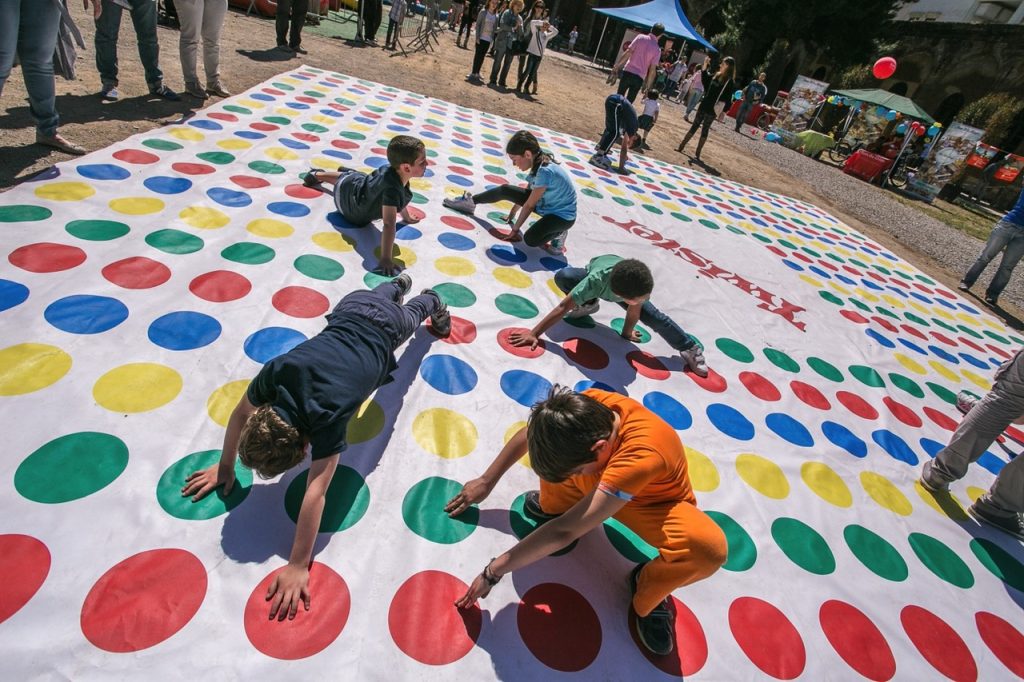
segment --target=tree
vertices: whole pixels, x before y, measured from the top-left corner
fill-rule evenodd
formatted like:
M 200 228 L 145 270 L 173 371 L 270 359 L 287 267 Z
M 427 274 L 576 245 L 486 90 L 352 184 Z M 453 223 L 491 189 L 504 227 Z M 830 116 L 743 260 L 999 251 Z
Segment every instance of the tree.
M 1007 146 L 1015 124 L 1024 110 L 1024 102 L 1006 93 L 991 93 L 967 105 L 961 111 L 955 119 L 969 125 L 982 129 L 986 132 L 982 140 L 988 144 L 998 147 Z

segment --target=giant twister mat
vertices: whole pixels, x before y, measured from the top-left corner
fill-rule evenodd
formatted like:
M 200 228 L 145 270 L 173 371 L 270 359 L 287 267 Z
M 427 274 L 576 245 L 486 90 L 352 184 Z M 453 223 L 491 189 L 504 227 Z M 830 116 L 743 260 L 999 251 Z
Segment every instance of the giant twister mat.
M 1024 342 L 990 316 L 814 206 L 640 157 L 627 177 L 587 166 L 592 142 L 529 126 L 572 172 L 581 209 L 564 259 L 495 239 L 506 205 L 467 219 L 440 206 L 444 195 L 518 180 L 502 149 L 521 123 L 335 73 L 300 68 L 171 125 L 63 165 L 0 196 L 2 235 L 0 408 L 0 645 L 7 679 L 175 678 L 204 671 L 228 678 L 318 674 L 344 679 L 750 679 L 1003 679 L 1024 674 L 1024 553 L 1020 544 L 972 521 L 963 508 L 988 487 L 1016 444 L 994 445 L 946 497 L 934 498 L 916 484 L 920 465 L 942 447 L 959 420 L 954 397 L 962 389 L 984 393 L 996 368 Z M 414 185 L 414 209 L 424 220 L 399 229 L 396 248 L 415 285 L 439 290 L 455 314 L 453 337 L 441 341 L 422 328 L 400 352 L 396 380 L 375 393 L 349 428 L 351 442 L 330 490 L 312 569 L 312 608 L 289 622 L 268 621 L 264 594 L 289 553 L 307 465 L 268 482 L 239 467 L 236 491 L 194 504 L 179 497 L 185 474 L 216 460 L 228 414 L 261 364 L 319 331 L 327 310 L 346 292 L 376 284 L 378 227 L 355 229 L 334 213 L 331 199 L 300 184 L 307 167 L 380 167 L 388 138 L 400 132 L 425 140 L 431 167 Z M 641 401 L 679 431 L 701 505 L 728 535 L 729 562 L 712 578 L 675 592 L 678 650 L 661 660 L 645 656 L 627 627 L 628 571 L 653 550 L 613 521 L 559 553 L 505 578 L 477 608 L 462 613 L 451 605 L 485 563 L 533 528 L 522 512 L 523 493 L 537 485 L 527 460 L 515 466 L 480 507 L 450 521 L 441 509 L 463 482 L 480 474 L 551 384 L 609 387 Z M 533 325 L 558 299 L 552 272 L 605 252 L 641 258 L 657 277 L 653 300 L 700 339 L 713 372 L 704 380 L 686 372 L 665 341 L 646 333 L 636 345 L 620 338 L 623 311 L 608 303 L 592 318 L 556 325 L 543 346 L 530 353 L 508 346 L 508 331 Z

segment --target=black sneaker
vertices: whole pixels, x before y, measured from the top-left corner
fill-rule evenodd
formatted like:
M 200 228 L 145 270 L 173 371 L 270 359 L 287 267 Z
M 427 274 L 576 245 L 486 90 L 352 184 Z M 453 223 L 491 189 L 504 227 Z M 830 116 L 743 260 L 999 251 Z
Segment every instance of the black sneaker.
M 524 512 L 535 519 L 545 521 L 557 518 L 561 514 L 552 514 L 544 511 L 540 504 L 540 492 L 537 490 L 532 490 L 526 493 L 524 501 Z
M 398 302 L 401 303 L 405 296 L 411 289 L 412 283 L 411 276 L 403 272 L 392 281 L 399 287 L 399 297 Z
M 997 299 L 990 296 L 986 296 L 983 301 L 988 305 L 992 307 L 998 307 Z
M 635 617 L 637 634 L 644 647 L 653 654 L 659 656 L 665 656 L 673 651 L 675 644 L 674 622 L 675 618 L 670 598 L 666 598 L 659 604 L 646 616 L 642 617 L 636 614 L 631 604 L 630 609 Z M 638 577 L 646 562 L 636 566 L 632 571 L 629 578 L 631 595 L 635 596 L 637 589 Z
M 966 292 L 970 290 L 970 285 L 963 281 L 961 281 L 957 286 L 958 290 Z
M 155 87 L 151 87 L 150 94 L 157 97 L 170 101 L 180 101 L 181 97 L 176 93 L 165 85 L 161 84 Z
M 321 182 L 316 176 L 317 173 L 324 172 L 323 169 L 316 168 L 312 168 L 304 175 L 303 182 L 304 186 L 313 188 L 320 186 Z
M 289 46 L 290 50 L 297 54 L 305 55 L 308 54 L 308 50 L 305 49 L 300 46 Z
M 1024 540 L 1024 521 L 1019 513 L 1008 516 L 997 515 L 980 508 L 976 502 L 969 507 L 967 511 L 974 518 L 979 521 L 1011 535 L 1021 540 Z
M 430 316 L 430 325 L 435 334 L 443 338 L 449 336 L 451 332 L 451 317 L 447 305 L 437 292 L 431 289 L 424 289 L 420 294 L 434 294 L 439 299 L 439 307 Z

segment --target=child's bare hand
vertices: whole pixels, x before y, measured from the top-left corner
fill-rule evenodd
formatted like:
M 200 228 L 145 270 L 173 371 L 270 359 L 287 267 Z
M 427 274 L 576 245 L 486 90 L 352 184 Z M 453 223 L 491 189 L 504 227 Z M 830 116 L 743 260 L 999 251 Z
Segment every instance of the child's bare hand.
M 508 339 L 510 344 L 515 347 L 528 347 L 532 350 L 535 350 L 539 344 L 539 340 L 537 336 L 528 332 L 514 332 L 509 335 Z
M 522 237 L 519 230 L 513 229 L 509 234 L 505 235 L 498 234 L 498 238 L 504 241 L 511 242 L 518 242 L 522 240 Z
M 469 481 L 463 486 L 462 490 L 447 503 L 444 510 L 450 517 L 455 517 L 467 510 L 471 505 L 481 502 L 489 495 L 491 488 L 483 478 L 477 478 Z
M 420 217 L 412 215 L 407 215 L 403 214 L 402 217 L 404 224 L 415 224 L 421 221 Z
M 192 496 L 192 501 L 197 502 L 205 497 L 219 486 L 224 486 L 223 495 L 229 495 L 236 481 L 233 469 L 225 471 L 222 476 L 219 464 L 215 464 L 205 469 L 194 472 L 187 476 L 185 484 L 181 491 L 183 497 Z
M 310 608 L 310 595 L 308 587 L 309 575 L 308 569 L 296 567 L 289 565 L 276 576 L 269 587 L 266 600 L 271 602 L 271 606 L 268 619 L 273 620 L 276 616 L 278 620 L 294 619 L 300 600 L 307 612 Z
M 401 267 L 396 264 L 392 259 L 381 259 L 377 267 L 374 271 L 386 276 L 395 276 L 401 272 Z
M 475 605 L 476 601 L 487 596 L 491 590 L 491 586 L 481 573 L 476 576 L 466 593 L 459 599 L 455 602 L 455 606 L 461 609 L 470 608 Z
M 629 335 L 621 335 L 629 341 L 638 342 L 642 340 L 642 336 L 639 331 L 634 329 L 630 333 Z

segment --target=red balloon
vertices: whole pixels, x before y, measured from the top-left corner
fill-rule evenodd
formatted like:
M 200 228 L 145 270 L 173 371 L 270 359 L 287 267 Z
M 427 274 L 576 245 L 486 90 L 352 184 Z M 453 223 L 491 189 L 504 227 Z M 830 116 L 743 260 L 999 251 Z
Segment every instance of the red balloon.
M 876 61 L 873 67 L 872 72 L 875 77 L 881 80 L 887 79 L 895 73 L 897 66 L 896 60 L 892 57 L 883 57 Z

